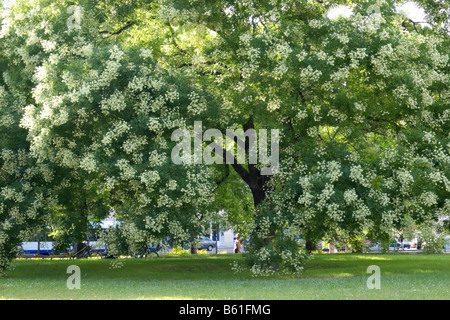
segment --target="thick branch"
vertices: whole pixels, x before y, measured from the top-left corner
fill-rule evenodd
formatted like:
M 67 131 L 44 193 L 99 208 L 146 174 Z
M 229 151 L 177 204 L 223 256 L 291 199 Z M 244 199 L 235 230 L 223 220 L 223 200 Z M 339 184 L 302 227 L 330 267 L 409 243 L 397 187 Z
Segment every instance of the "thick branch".
M 229 151 L 220 146 L 214 141 L 212 141 L 211 146 L 214 150 L 220 149 L 220 152 L 216 152 L 214 153 L 220 156 L 224 159 L 233 159 L 231 165 L 234 169 L 245 182 L 250 186 L 251 182 L 249 174 L 245 169 Z M 200 136 L 195 137 L 197 138 L 201 140 L 202 140 L 201 134 Z
M 101 34 L 109 34 L 109 36 L 118 35 L 122 33 L 124 31 L 132 27 L 136 22 L 134 21 L 128 21 L 127 24 L 118 30 L 112 33 L 108 31 L 100 31 Z
M 170 23 L 167 23 L 168 26 L 170 31 L 171 35 L 172 44 L 181 52 L 185 54 L 187 53 L 186 50 L 182 49 L 178 44 L 175 39 L 176 38 L 174 29 L 173 28 Z

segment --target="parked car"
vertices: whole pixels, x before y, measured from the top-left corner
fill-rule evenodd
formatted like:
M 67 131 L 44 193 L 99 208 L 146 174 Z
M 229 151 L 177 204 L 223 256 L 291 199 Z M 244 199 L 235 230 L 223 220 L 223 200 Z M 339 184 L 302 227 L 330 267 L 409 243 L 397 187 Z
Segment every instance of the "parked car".
M 411 245 L 410 242 L 405 242 L 401 243 L 398 243 L 400 250 L 401 248 L 406 249 L 411 249 Z
M 216 242 L 209 238 L 205 237 L 199 237 L 197 244 L 197 249 L 212 251 L 215 247 L 216 249 Z M 186 250 L 187 250 L 191 247 L 189 246 L 191 245 L 187 244 L 182 247 Z
M 411 243 L 409 242 L 405 242 L 401 243 L 400 241 L 396 241 L 396 242 L 391 243 L 390 247 L 393 247 L 394 250 L 403 249 L 411 249 Z
M 208 251 L 212 251 L 215 247 L 216 249 L 216 242 L 211 239 L 206 237 L 202 237 L 201 240 L 201 241 L 198 246 L 198 249 L 204 249 Z

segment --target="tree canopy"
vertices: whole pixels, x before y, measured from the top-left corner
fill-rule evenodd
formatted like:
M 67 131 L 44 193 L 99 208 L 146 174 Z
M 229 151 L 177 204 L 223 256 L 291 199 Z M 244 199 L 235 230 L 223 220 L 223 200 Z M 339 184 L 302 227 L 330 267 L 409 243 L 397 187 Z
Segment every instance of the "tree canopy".
M 232 223 L 241 225 L 249 240 L 248 262 L 254 274 L 267 274 L 274 271 L 301 272 L 305 251 L 298 237 L 311 242 L 324 238 L 365 236 L 381 241 L 411 222 L 428 225 L 450 214 L 449 54 L 448 5 L 445 1 L 417 1 L 426 11 L 430 29 L 394 10 L 398 1 L 321 1 L 299 0 L 235 1 L 231 0 L 87 1 L 16 0 L 0 5 L 1 22 L 0 43 L 0 270 L 15 256 L 17 245 L 31 232 L 59 220 L 65 227 L 85 224 L 89 217 L 103 218 L 113 207 L 121 214 L 130 241 L 152 242 L 169 238 L 173 244 L 193 239 L 201 230 L 201 224 L 223 208 Z M 174 146 L 173 132 L 179 128 L 192 132 L 196 121 L 201 121 L 203 130 L 216 129 L 223 133 L 228 129 L 279 131 L 279 170 L 273 175 L 262 174 L 266 162 L 203 163 L 174 164 L 171 157 Z M 224 158 L 240 144 L 249 152 L 250 138 L 227 145 L 217 136 L 215 154 Z M 335 5 L 349 5 L 354 14 L 330 20 L 326 12 Z

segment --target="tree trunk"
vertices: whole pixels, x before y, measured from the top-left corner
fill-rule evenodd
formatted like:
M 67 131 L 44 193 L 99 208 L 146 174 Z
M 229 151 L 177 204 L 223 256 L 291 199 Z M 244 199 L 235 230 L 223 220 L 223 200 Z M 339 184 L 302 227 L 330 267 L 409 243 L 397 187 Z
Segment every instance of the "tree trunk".
M 80 207 L 80 212 L 78 229 L 79 227 L 80 229 L 76 240 L 78 241 L 76 247 L 76 258 L 82 258 L 86 251 L 85 250 L 81 251 L 83 249 L 87 247 L 88 225 L 89 221 L 88 220 L 88 207 L 87 202 L 88 201 L 84 200 L 84 204 Z
M 264 184 L 260 184 L 256 183 L 256 186 L 249 185 L 250 189 L 251 189 L 255 208 L 264 201 L 266 197 L 266 193 L 264 189 Z
M 309 255 L 310 254 L 311 254 L 314 249 L 314 246 L 312 242 L 308 240 L 306 242 L 306 249 Z
M 265 188 L 271 177 L 270 175 L 262 175 L 260 170 L 256 166 L 252 164 L 248 164 L 247 168 L 246 168 L 234 158 L 234 155 L 231 155 L 229 151 L 222 149 L 222 153 L 218 154 L 225 158 L 229 157 L 234 160 L 231 165 L 236 172 L 242 179 L 250 188 L 252 193 L 255 209 L 265 200 L 266 196 L 266 188 Z M 243 146 L 246 153 L 248 153 L 250 149 L 250 140 L 248 136 L 246 136 L 245 141 L 241 141 L 235 136 L 235 141 L 238 145 Z M 246 133 L 250 129 L 254 129 L 254 124 L 251 118 L 243 125 L 243 129 Z M 264 242 L 267 244 L 270 244 L 271 240 L 275 235 L 275 233 L 273 230 L 267 237 Z M 218 149 L 222 148 L 220 146 L 216 145 Z
M 193 254 L 197 254 L 198 249 L 197 249 L 196 245 L 195 245 L 191 243 L 190 246 L 190 253 Z
M 266 198 L 265 184 L 270 180 L 267 176 L 263 176 L 259 175 L 255 176 L 251 179 L 253 183 L 250 186 L 252 192 L 254 203 L 255 210 Z M 270 245 L 270 244 L 275 237 L 275 230 L 270 230 L 269 234 L 264 239 L 264 243 L 266 246 Z
M 82 241 L 82 242 L 77 243 L 76 248 L 76 253 L 77 251 L 76 258 L 83 258 L 83 254 L 85 253 L 84 249 L 82 252 L 81 250 L 85 248 L 86 248 L 87 245 L 86 242 Z

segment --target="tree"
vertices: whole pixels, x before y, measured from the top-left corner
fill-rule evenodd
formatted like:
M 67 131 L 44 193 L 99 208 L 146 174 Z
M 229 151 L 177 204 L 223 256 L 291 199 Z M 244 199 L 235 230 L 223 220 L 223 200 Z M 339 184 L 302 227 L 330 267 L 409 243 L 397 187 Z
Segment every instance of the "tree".
M 6 129 L 2 133 L 8 141 L 2 145 L 4 154 L 2 168 L 5 172 L 2 200 L 2 235 L 2 244 L 8 248 L 0 253 L 5 261 L 13 257 L 15 248 L 23 237 L 19 233 L 30 228 L 24 221 L 14 221 L 18 231 L 13 234 L 9 227 L 15 215 L 27 217 L 33 208 L 22 199 L 30 200 L 37 193 L 39 198 L 35 207 L 41 210 L 42 220 L 35 212 L 33 222 L 38 225 L 58 221 L 70 233 L 70 227 L 75 225 L 75 239 L 78 243 L 86 239 L 86 226 L 96 204 L 108 203 L 134 213 L 124 224 L 134 238 L 145 235 L 141 232 L 132 232 L 143 224 L 157 239 L 168 236 L 175 242 L 184 241 L 200 227 L 197 217 L 205 213 L 205 206 L 210 200 L 207 180 L 209 168 L 178 166 L 168 161 L 173 144 L 170 140 L 172 128 L 183 126 L 183 119 L 178 116 L 187 108 L 187 95 L 192 93 L 188 82 L 182 77 L 176 77 L 158 66 L 148 49 L 121 47 L 105 41 L 101 28 L 91 31 L 92 36 L 77 28 L 70 29 L 58 14 L 65 12 L 67 2 L 18 2 L 3 12 L 16 24 L 17 32 L 11 32 L 5 25 L 1 52 L 5 53 L 5 91 L 19 92 L 25 86 L 23 99 L 9 100 L 19 105 L 18 110 L 9 110 L 10 104 L 2 104 L 2 112 L 14 112 L 16 119 L 10 126 L 22 133 L 18 136 L 8 135 Z M 18 151 L 30 158 L 30 164 L 21 165 L 25 173 L 22 182 L 13 175 L 18 166 L 5 156 Z M 42 18 L 48 18 L 51 25 L 39 25 Z M 38 13 L 31 10 L 35 5 L 42 10 Z M 33 187 L 26 179 L 37 179 Z M 30 195 L 21 190 L 25 185 Z M 17 140 L 25 146 L 15 145 Z M 17 55 L 17 49 L 25 55 Z M 19 68 L 12 67 L 19 62 Z M 13 145 L 10 151 L 8 143 Z
M 2 30 L 3 91 L 22 95 L 22 99 L 4 102 L 1 112 L 9 112 L 12 104 L 17 113 L 9 125 L 20 132 L 21 147 L 1 147 L 14 154 L 21 150 L 30 159 L 26 167 L 39 172 L 43 165 L 54 177 L 46 181 L 36 180 L 32 193 L 40 189 L 58 206 L 67 207 L 67 201 L 56 191 L 62 184 L 70 195 L 73 186 L 84 189 L 86 197 L 101 197 L 120 204 L 130 213 L 130 235 L 155 238 L 168 237 L 182 241 L 200 230 L 202 219 L 212 216 L 215 192 L 238 176 L 242 183 L 228 183 L 243 194 L 250 191 L 253 204 L 251 223 L 248 263 L 255 273 L 268 274 L 276 270 L 300 273 L 305 255 L 298 235 L 311 243 L 323 237 L 333 238 L 339 234 L 352 239 L 366 233 L 373 239 L 385 239 L 392 230 L 411 220 L 418 224 L 437 219 L 449 211 L 449 38 L 441 24 L 446 21 L 442 11 L 425 5 L 433 29 L 422 28 L 394 10 L 395 1 L 360 2 L 356 1 L 243 1 L 160 1 L 149 3 L 139 1 L 123 4 L 114 1 L 80 2 L 80 24 L 68 29 L 67 1 L 18 2 L 1 11 L 8 19 Z M 207 129 L 279 130 L 279 169 L 275 174 L 264 175 L 265 161 L 223 164 L 192 164 L 177 165 L 170 161 L 171 151 L 176 144 L 171 138 L 177 128 L 193 131 L 196 119 Z M 214 154 L 224 159 L 240 145 L 250 152 L 251 141 L 248 137 L 226 145 L 224 137 L 216 137 Z M 347 4 L 353 7 L 353 16 L 332 20 L 326 17 L 327 9 L 336 4 Z M 6 190 L 0 196 L 9 201 L 0 212 L 3 221 L 10 221 L 11 212 L 18 201 Z M 3 160 L 5 190 L 11 187 L 11 165 Z M 13 191 L 19 195 L 29 176 L 25 176 Z M 24 203 L 17 215 L 24 216 L 28 206 Z M 11 145 L 11 137 L 5 134 L 5 145 Z M 3 233 L 10 237 L 8 229 L 3 227 Z

